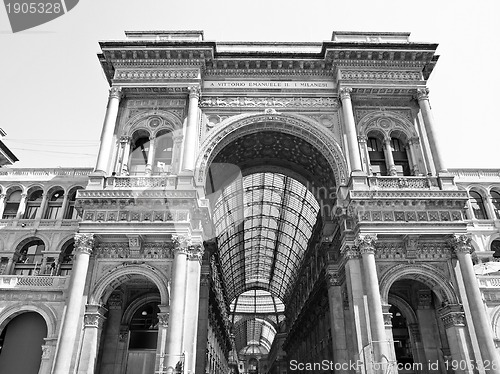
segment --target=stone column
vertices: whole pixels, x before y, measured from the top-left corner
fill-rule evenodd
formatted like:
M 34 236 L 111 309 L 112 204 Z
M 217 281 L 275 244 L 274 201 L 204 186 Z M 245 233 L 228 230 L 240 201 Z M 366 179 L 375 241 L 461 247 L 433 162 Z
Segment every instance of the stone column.
M 69 191 L 66 191 L 64 194 L 62 203 L 61 208 L 58 213 L 56 217 L 57 221 L 58 220 L 64 219 L 65 214 L 68 209 L 68 203 L 69 195 Z
M 111 153 L 113 145 L 113 136 L 118 114 L 119 104 L 121 97 L 121 87 L 110 87 L 108 102 L 100 142 L 100 147 L 97 158 L 95 172 L 101 172 L 105 174 L 109 173 L 108 166 L 112 155 Z
M 40 368 L 38 373 L 41 374 L 49 374 L 50 372 L 52 361 L 53 355 L 55 350 L 55 346 L 58 338 L 54 338 L 50 337 L 51 338 L 44 338 L 45 343 L 42 347 L 42 354 Z
M 80 315 L 84 299 L 83 295 L 87 274 L 90 256 L 92 252 L 94 243 L 94 238 L 93 234 L 80 234 L 75 234 L 74 263 L 70 283 L 68 289 L 68 299 L 66 304 L 66 308 L 59 337 L 58 351 L 56 357 L 54 365 L 53 374 L 67 374 L 69 373 L 75 345 L 79 330 L 77 328 L 80 324 L 81 320 Z
M 117 154 L 114 170 L 114 171 L 117 176 L 120 172 L 123 164 L 123 158 L 126 144 L 123 140 L 123 136 L 118 140 L 119 144 Z
M 3 218 L 3 214 L 5 207 L 5 202 L 6 194 L 4 193 L 2 194 L 0 194 L 0 219 Z
M 492 202 L 492 198 L 490 194 L 488 193 L 487 193 L 484 200 L 484 204 L 488 219 L 492 219 L 492 220 L 497 218 L 495 212 L 494 207 Z
M 86 309 L 84 317 L 84 324 L 83 343 L 82 343 L 80 359 L 77 372 L 79 374 L 92 374 L 95 372 L 98 349 L 100 337 L 102 331 L 103 323 L 105 319 L 104 315 L 106 311 L 106 309 L 100 305 L 86 305 Z
M 178 174 L 180 170 L 180 163 L 182 159 L 182 146 L 183 140 L 184 138 L 182 134 L 178 135 L 174 135 L 173 138 L 172 163 L 171 161 L 171 173 L 176 174 Z
M 446 173 L 447 171 L 442 161 L 441 152 L 434 130 L 435 126 L 433 117 L 430 106 L 428 94 L 429 94 L 429 88 L 423 88 L 417 89 L 417 98 L 423 118 L 424 124 L 425 129 L 427 134 L 432 155 L 437 172 L 442 172 Z
M 452 237 L 450 241 L 458 258 L 460 268 L 462 275 L 471 315 L 473 316 L 472 321 L 475 331 L 483 362 L 495 362 L 496 366 L 490 368 L 489 373 L 500 374 L 500 357 L 495 347 L 491 323 L 490 319 L 486 311 L 473 267 L 471 256 L 472 247 L 470 236 L 463 234 L 457 234 Z
M 186 125 L 186 132 L 184 144 L 182 170 L 194 171 L 195 165 L 195 160 L 197 148 L 198 128 L 198 103 L 201 91 L 199 86 L 189 87 L 189 103 L 187 120 Z
M 385 155 L 386 166 L 388 175 L 394 176 L 398 175 L 396 169 L 392 152 L 391 139 L 392 138 L 384 138 L 383 147 Z
M 120 325 L 119 332 L 119 336 L 116 354 L 115 359 L 115 363 L 113 371 L 113 374 L 123 374 L 125 370 L 125 367 L 127 363 L 127 359 L 129 336 L 129 325 Z
M 211 277 L 209 264 L 203 264 L 200 282 L 200 301 L 198 321 L 199 321 L 198 326 L 197 348 L 196 353 L 197 357 L 196 362 L 196 373 L 201 372 L 202 374 L 205 367 L 205 362 L 208 338 L 209 312 L 209 298 Z
M 345 326 L 343 297 L 341 288 L 342 280 L 338 272 L 328 270 L 326 277 L 327 281 L 331 328 L 332 334 L 333 360 L 338 363 L 347 363 L 349 360 L 349 355 L 347 347 L 347 339 Z M 339 370 L 335 373 L 348 373 L 350 370 Z
M 386 365 L 394 355 L 392 351 L 394 347 L 390 347 L 390 343 L 387 338 L 385 330 L 385 325 L 380 294 L 375 258 L 375 243 L 377 239 L 377 234 L 358 234 L 355 240 L 355 245 L 361 252 L 366 289 L 372 345 L 373 343 L 374 362 L 384 364 L 379 370 L 374 371 L 382 373 L 387 369 Z
M 362 155 L 362 164 L 364 167 L 365 171 L 368 175 L 372 175 L 371 166 L 367 145 L 367 137 L 363 135 L 359 135 L 358 138 L 358 145 Z
M 457 374 L 471 374 L 475 372 L 470 362 L 471 358 L 473 357 L 469 351 L 467 344 L 467 339 L 465 327 L 465 314 L 460 304 L 450 304 L 439 309 L 438 312 L 446 330 L 446 334 L 451 355 L 451 359 L 456 361 L 458 367 L 453 371 Z M 448 362 L 448 367 L 451 367 L 452 362 Z
M 201 264 L 203 253 L 203 247 L 200 245 L 195 245 L 189 247 L 187 266 L 186 298 L 185 307 L 185 319 L 190 322 L 184 325 L 184 344 L 183 351 L 187 352 L 187 360 L 185 366 L 186 373 L 195 372 L 198 323 L 198 319 L 200 296 L 200 286 Z
M 408 149 L 410 158 L 412 163 L 411 168 L 414 175 L 418 175 L 422 172 L 420 169 L 419 163 L 418 156 L 417 148 L 419 144 L 419 139 L 415 137 L 408 140 Z
M 339 90 L 342 103 L 342 109 L 344 121 L 345 122 L 344 127 L 346 134 L 349 150 L 349 159 L 352 172 L 353 171 L 362 171 L 358 144 L 356 138 L 357 133 L 355 123 L 353 112 L 351 97 L 352 88 L 348 87 L 344 87 Z
M 157 354 L 157 358 L 155 365 L 155 372 L 158 371 L 162 374 L 165 367 L 166 342 L 168 331 L 169 307 L 168 305 L 157 305 L 160 311 L 157 315 L 159 323 L 158 326 Z
M 131 147 L 131 137 L 122 137 L 121 140 L 123 143 L 124 149 L 122 158 L 121 173 L 123 175 L 128 175 L 129 173 L 128 167 L 130 155 Z
M 21 195 L 21 199 L 18 208 L 16 219 L 18 219 L 22 218 L 26 208 L 26 201 L 27 195 L 28 194 L 24 193 L 22 194 Z
M 148 139 L 150 139 L 149 144 L 149 149 L 145 171 L 146 171 L 146 175 L 151 175 L 153 171 L 153 166 L 155 150 L 155 138 L 156 137 L 152 136 Z
M 418 323 L 409 323 L 408 328 L 411 346 L 412 346 L 412 351 L 414 362 L 423 364 L 423 368 L 422 373 L 428 373 L 428 363 L 425 358 L 424 348 L 422 344 L 422 340 L 420 330 Z
M 11 275 L 14 269 L 14 257 L 15 253 L 12 253 L 10 257 L 8 259 L 7 265 L 5 269 L 4 275 Z
M 44 213 L 47 203 L 48 193 L 44 192 L 42 196 L 42 200 L 40 204 L 40 206 L 35 216 L 35 219 L 41 219 L 43 218 L 42 214 Z
M 169 321 L 169 331 L 167 335 L 165 367 L 167 369 L 170 367 L 175 368 L 177 364 L 181 359 L 182 354 L 183 342 L 184 321 L 188 321 L 185 317 L 185 298 L 186 294 L 187 264 L 188 248 L 191 244 L 191 237 L 173 237 L 175 244 L 172 274 L 171 299 Z
M 120 329 L 120 325 L 123 311 L 122 310 L 122 297 L 120 293 L 112 293 L 107 302 L 108 312 L 105 334 L 102 340 L 103 342 L 102 357 L 100 361 L 100 374 L 112 374 L 114 370 L 115 365 L 117 365 L 116 359 L 119 341 Z
M 383 316 L 385 329 L 386 337 L 391 347 L 394 345 L 394 341 L 392 327 L 392 313 L 389 312 L 391 305 L 387 304 L 383 304 L 385 305 L 382 305 Z M 395 351 L 391 350 L 391 354 L 393 354 L 390 358 L 391 361 L 395 362 L 396 360 Z

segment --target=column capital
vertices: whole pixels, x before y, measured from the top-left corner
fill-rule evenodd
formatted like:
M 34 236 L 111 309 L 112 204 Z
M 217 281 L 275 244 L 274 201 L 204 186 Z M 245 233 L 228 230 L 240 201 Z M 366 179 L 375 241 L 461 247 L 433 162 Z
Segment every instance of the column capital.
M 451 246 L 457 254 L 460 253 L 470 254 L 473 250 L 473 248 L 471 242 L 471 238 L 470 234 L 455 234 L 450 237 L 448 241 Z
M 127 144 L 131 142 L 132 138 L 131 136 L 125 135 L 123 136 L 121 136 L 119 140 L 120 143 L 123 143 Z
M 199 98 L 201 95 L 201 90 L 200 86 L 189 86 L 188 88 L 189 94 L 189 98 L 195 98 L 199 99 Z
M 201 262 L 204 253 L 204 249 L 202 245 L 192 245 L 188 247 L 188 260 L 197 260 Z
M 85 307 L 84 324 L 86 328 L 91 327 L 102 328 L 103 323 L 105 319 L 104 314 L 108 310 L 101 305 L 95 304 L 87 304 Z
M 365 135 L 358 135 L 357 138 L 359 143 L 366 143 L 368 139 L 369 138 Z
M 420 140 L 419 137 L 413 137 L 408 140 L 408 145 L 416 145 L 420 144 Z
M 328 287 L 341 286 L 341 285 L 343 282 L 342 275 L 338 272 L 331 271 L 327 271 L 326 276 L 327 285 Z
M 169 312 L 160 312 L 162 313 L 157 313 L 158 320 L 160 325 L 164 328 L 168 328 Z
M 346 99 L 350 99 L 352 91 L 353 91 L 351 87 L 343 87 L 339 89 L 340 97 L 342 101 Z
M 371 253 L 375 253 L 376 249 L 375 248 L 375 244 L 377 240 L 377 234 L 361 234 L 359 233 L 356 237 L 354 241 L 354 246 L 358 248 L 361 254 Z
M 357 259 L 360 257 L 360 253 L 358 249 L 354 246 L 345 246 L 341 251 L 342 256 L 347 260 L 356 259 Z
M 429 89 L 426 87 L 422 88 L 418 88 L 416 91 L 416 94 L 417 100 L 428 100 L 429 98 Z
M 110 100 L 112 98 L 120 100 L 122 96 L 122 88 L 120 87 L 111 87 L 109 91 L 109 96 Z
M 92 254 L 93 249 L 94 245 L 94 234 L 88 234 L 76 233 L 74 237 L 75 247 L 74 251 L 76 252 L 74 253 L 79 253 Z
M 453 327 L 462 327 L 466 325 L 465 312 L 464 314 L 462 305 L 458 304 L 450 304 L 437 310 L 439 315 L 444 324 L 446 330 Z

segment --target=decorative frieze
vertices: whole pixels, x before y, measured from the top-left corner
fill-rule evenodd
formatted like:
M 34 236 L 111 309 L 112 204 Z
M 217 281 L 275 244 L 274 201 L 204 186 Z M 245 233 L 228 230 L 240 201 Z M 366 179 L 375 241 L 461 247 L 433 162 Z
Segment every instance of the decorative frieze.
M 232 108 L 236 107 L 251 108 L 266 108 L 270 107 L 277 108 L 326 108 L 335 109 L 339 107 L 338 99 L 331 97 L 316 97 L 312 98 L 304 97 L 203 97 L 200 101 L 199 107 L 204 108 Z
M 339 79 L 344 80 L 364 81 L 368 80 L 372 81 L 374 80 L 381 81 L 418 81 L 422 80 L 422 76 L 419 71 L 401 70 L 389 70 L 391 71 L 383 70 L 350 70 L 340 69 L 339 74 Z
M 437 178 L 433 177 L 386 177 L 374 176 L 368 178 L 369 183 L 370 187 L 380 189 L 422 189 L 439 188 Z
M 131 81 L 151 81 L 174 80 L 180 80 L 195 79 L 199 78 L 200 70 L 198 69 L 116 69 L 114 79 L 116 82 Z

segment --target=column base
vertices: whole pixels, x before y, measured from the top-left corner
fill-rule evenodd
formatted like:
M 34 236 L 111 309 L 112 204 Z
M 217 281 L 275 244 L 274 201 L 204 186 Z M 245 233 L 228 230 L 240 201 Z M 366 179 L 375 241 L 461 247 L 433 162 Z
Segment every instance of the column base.
M 369 188 L 367 176 L 365 172 L 363 171 L 352 171 L 351 174 L 349 182 L 349 189 L 356 190 L 368 190 Z

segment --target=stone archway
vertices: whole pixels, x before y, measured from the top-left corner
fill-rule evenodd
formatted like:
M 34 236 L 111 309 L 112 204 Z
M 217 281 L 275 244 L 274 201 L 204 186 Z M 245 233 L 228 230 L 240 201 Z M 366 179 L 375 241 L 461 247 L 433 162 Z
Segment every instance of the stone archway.
M 346 185 L 348 176 L 347 162 L 343 154 L 342 148 L 331 134 L 323 130 L 320 125 L 305 117 L 296 115 L 272 113 L 264 114 L 247 114 L 231 117 L 214 127 L 212 131 L 201 145 L 199 155 L 196 164 L 196 179 L 199 185 L 205 185 L 209 166 L 220 151 L 226 146 L 238 138 L 263 131 L 274 131 L 292 135 L 307 141 L 324 156 L 333 172 L 337 186 Z

